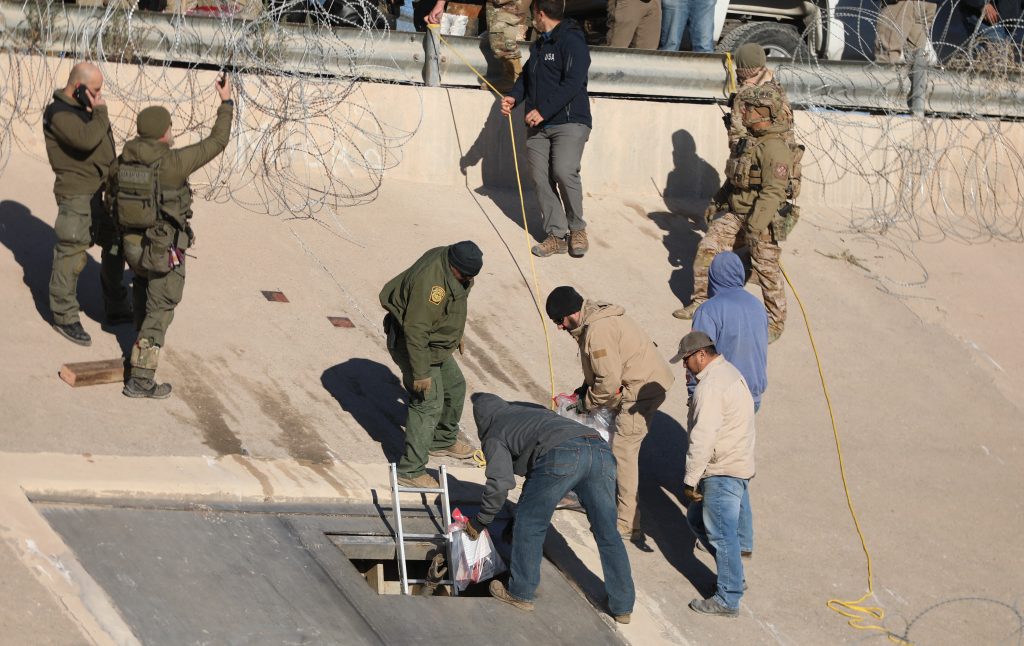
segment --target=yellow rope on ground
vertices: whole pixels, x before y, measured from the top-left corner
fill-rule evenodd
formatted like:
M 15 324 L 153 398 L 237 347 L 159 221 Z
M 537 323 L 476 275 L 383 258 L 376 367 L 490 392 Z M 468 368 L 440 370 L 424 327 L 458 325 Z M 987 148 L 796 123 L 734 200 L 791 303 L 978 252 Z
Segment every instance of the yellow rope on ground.
M 865 605 L 864 601 L 873 596 L 873 569 L 872 558 L 855 510 L 847 480 L 845 465 L 837 424 L 819 354 L 817 350 L 808 316 L 803 303 L 789 276 L 780 262 L 780 268 L 786 281 L 794 295 L 801 311 L 816 363 L 821 384 L 830 417 L 840 468 L 840 473 L 848 507 L 851 515 L 867 561 L 868 591 L 861 598 L 851 601 L 831 599 L 826 603 L 827 607 L 849 619 L 848 624 L 857 630 L 872 630 L 886 633 L 888 638 L 895 643 L 909 646 L 910 642 L 892 633 L 883 626 L 867 623 L 874 621 L 881 622 L 884 618 L 884 609 L 879 606 Z
M 523 229 L 533 282 L 535 307 L 540 318 L 544 336 L 548 362 L 551 397 L 549 406 L 554 410 L 554 400 L 556 393 L 552 354 L 546 316 L 541 307 L 541 294 L 533 255 L 530 250 L 531 242 L 528 226 L 524 195 L 518 163 L 518 156 L 511 113 L 507 119 L 512 149 L 516 180 L 521 210 Z M 453 47 L 448 42 L 438 31 L 437 35 L 441 42 L 477 76 L 494 94 L 500 101 L 504 96 L 470 63 Z M 437 30 L 440 26 L 431 24 L 429 28 Z

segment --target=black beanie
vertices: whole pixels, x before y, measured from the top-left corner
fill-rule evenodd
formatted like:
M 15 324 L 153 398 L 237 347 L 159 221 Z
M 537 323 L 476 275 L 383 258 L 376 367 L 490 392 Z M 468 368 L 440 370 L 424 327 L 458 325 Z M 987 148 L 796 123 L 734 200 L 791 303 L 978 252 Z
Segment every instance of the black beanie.
M 473 277 L 477 275 L 482 268 L 482 252 L 478 246 L 472 241 L 461 241 L 448 247 L 448 259 L 450 264 L 466 277 Z
M 550 319 L 560 322 L 565 317 L 580 311 L 584 301 L 583 297 L 571 286 L 561 286 L 554 289 L 549 295 L 546 302 L 546 311 Z

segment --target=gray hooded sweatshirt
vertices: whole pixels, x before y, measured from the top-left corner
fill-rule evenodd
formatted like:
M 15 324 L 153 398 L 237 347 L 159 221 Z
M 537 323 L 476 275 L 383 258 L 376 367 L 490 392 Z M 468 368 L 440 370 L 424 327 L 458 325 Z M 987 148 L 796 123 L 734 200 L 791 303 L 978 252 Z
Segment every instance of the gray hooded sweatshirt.
M 484 525 L 490 524 L 507 499 L 508 491 L 516 486 L 514 475 L 529 476 L 535 462 L 549 450 L 570 439 L 581 436 L 596 434 L 594 430 L 559 415 L 551 410 L 519 404 L 510 404 L 494 394 L 478 394 L 473 397 L 474 415 L 483 452 L 487 462 L 485 489 L 476 521 Z

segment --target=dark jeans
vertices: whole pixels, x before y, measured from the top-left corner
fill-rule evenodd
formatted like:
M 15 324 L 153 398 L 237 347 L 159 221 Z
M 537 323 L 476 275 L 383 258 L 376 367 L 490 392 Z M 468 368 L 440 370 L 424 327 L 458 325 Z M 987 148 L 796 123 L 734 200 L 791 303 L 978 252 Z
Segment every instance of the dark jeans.
M 537 460 L 527 478 L 518 504 L 510 566 L 509 593 L 518 599 L 532 601 L 539 583 L 544 540 L 557 504 L 570 490 L 576 493 L 584 507 L 599 550 L 610 611 L 614 616 L 632 612 L 635 596 L 628 556 L 616 526 L 616 474 L 615 461 L 606 442 L 595 435 L 570 439 L 550 450 Z

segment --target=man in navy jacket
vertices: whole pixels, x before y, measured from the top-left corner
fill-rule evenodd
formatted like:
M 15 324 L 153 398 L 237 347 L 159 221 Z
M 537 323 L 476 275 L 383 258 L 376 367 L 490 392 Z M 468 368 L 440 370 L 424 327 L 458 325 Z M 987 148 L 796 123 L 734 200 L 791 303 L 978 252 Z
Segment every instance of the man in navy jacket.
M 584 147 L 589 138 L 592 123 L 587 87 L 590 57 L 582 29 L 571 19 L 563 20 L 564 0 L 534 0 L 534 23 L 541 35 L 531 46 L 529 59 L 510 94 L 502 99 L 501 110 L 507 116 L 514 107 L 525 101 L 525 121 L 528 128 L 527 146 L 531 177 L 537 192 L 547 238 L 540 244 L 533 247 L 532 252 L 539 257 L 568 252 L 575 257 L 582 257 L 589 247 L 582 207 L 582 187 L 580 179 L 580 165 Z

